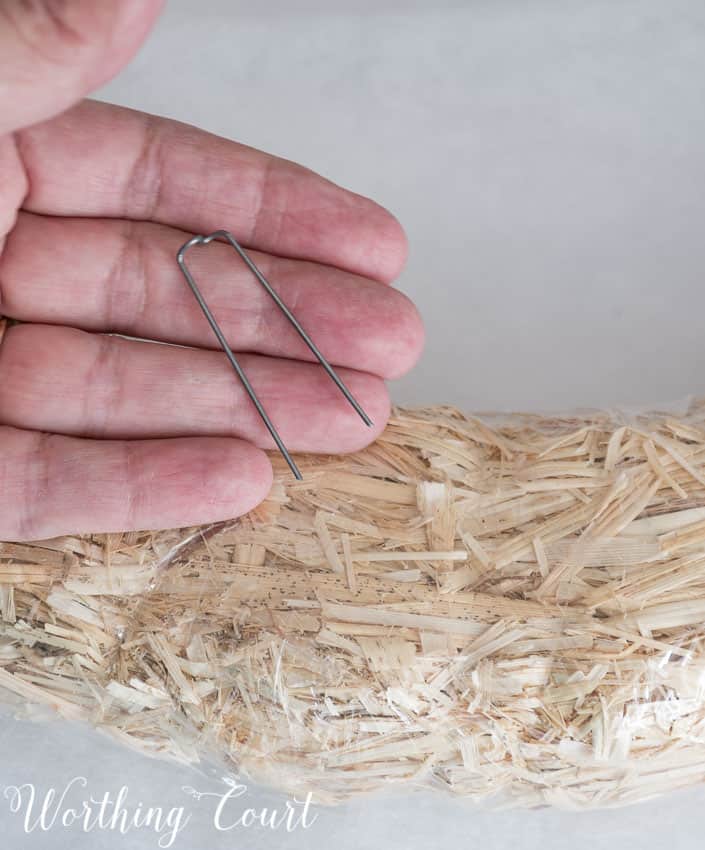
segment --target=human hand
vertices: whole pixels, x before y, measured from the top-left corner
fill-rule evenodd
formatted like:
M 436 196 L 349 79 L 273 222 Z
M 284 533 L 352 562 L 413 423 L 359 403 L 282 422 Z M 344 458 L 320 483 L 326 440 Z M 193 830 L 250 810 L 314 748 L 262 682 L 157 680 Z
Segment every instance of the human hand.
M 226 228 L 237 236 L 373 420 L 373 429 L 364 425 L 259 284 L 226 245 L 216 243 L 189 254 L 189 262 L 223 330 L 267 410 L 290 451 L 342 453 L 360 449 L 382 432 L 391 407 L 383 379 L 401 376 L 416 362 L 423 344 L 423 326 L 411 301 L 388 285 L 405 262 L 406 240 L 396 219 L 371 201 L 340 188 L 299 166 L 179 123 L 92 101 L 74 102 L 114 74 L 132 56 L 159 12 L 163 0 L 0 0 L 0 314 L 22 321 L 5 329 L 0 344 L 0 540 L 30 540 L 64 534 L 176 527 L 242 515 L 267 496 L 273 473 L 265 451 L 275 445 L 215 340 L 175 262 L 175 252 L 190 235 Z M 110 335 L 115 333 L 177 345 L 157 345 Z

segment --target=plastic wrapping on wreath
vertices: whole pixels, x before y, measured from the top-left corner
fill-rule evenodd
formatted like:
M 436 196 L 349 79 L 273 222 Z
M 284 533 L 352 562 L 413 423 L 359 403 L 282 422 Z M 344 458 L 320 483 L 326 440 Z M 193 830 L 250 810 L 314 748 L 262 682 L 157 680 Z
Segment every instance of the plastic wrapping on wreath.
M 275 482 L 268 499 L 246 517 L 202 528 L 78 537 L 0 546 L 0 696 L 45 707 L 96 726 L 140 751 L 198 765 L 216 765 L 276 788 L 330 803 L 381 789 L 436 788 L 489 805 L 587 807 L 624 805 L 705 779 L 705 400 L 688 401 L 664 411 L 584 411 L 568 416 L 514 414 L 469 416 L 452 407 L 396 408 L 387 429 L 374 444 L 351 456 L 297 456 L 304 479 L 297 482 L 274 453 Z

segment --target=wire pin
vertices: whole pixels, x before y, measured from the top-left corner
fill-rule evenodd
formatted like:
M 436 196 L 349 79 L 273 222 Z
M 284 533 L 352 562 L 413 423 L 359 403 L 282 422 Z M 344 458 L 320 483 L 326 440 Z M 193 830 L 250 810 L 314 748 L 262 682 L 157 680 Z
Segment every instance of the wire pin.
M 197 235 L 184 244 L 177 253 L 177 262 L 185 278 L 224 352 L 247 392 L 275 442 L 297 480 L 302 480 L 302 476 L 296 464 L 289 453 L 227 342 L 223 333 L 202 295 L 185 261 L 185 254 L 192 246 L 205 245 L 215 240 L 227 242 L 237 253 L 287 318 L 337 386 L 368 427 L 372 426 L 372 422 L 340 378 L 255 264 L 230 232 L 225 230 L 219 230 L 207 236 Z

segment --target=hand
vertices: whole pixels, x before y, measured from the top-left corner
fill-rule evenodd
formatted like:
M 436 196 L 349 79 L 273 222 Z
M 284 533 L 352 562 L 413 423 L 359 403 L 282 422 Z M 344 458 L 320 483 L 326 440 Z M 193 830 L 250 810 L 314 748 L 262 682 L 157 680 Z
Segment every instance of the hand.
M 228 246 L 215 243 L 189 253 L 189 262 L 217 318 L 253 384 L 290 451 L 342 453 L 360 449 L 381 433 L 391 408 L 383 379 L 400 376 L 416 362 L 423 344 L 422 324 L 410 300 L 388 285 L 405 263 L 406 240 L 396 220 L 375 203 L 338 187 L 302 167 L 175 122 L 96 102 L 76 100 L 111 76 L 131 57 L 159 12 L 162 0 L 0 0 L 0 313 L 21 321 L 6 328 L 0 344 L 0 539 L 29 540 L 65 534 L 171 527 L 203 523 L 241 515 L 267 496 L 273 472 L 265 451 L 275 445 L 217 344 L 175 262 L 175 252 L 190 235 L 226 228 L 235 233 L 374 421 L 374 429 L 365 426 L 264 291 Z M 110 335 L 116 333 L 175 345 L 161 345 Z

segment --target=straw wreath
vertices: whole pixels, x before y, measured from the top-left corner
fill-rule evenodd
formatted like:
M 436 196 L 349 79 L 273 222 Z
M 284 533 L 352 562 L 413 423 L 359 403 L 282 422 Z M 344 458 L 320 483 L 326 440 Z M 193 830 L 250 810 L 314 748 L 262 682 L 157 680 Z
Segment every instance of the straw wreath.
M 595 411 L 564 418 L 527 415 L 470 417 L 449 406 L 396 410 L 378 441 L 352 456 L 297 456 L 305 480 L 297 482 L 274 454 L 275 483 L 268 499 L 247 517 L 208 527 L 0 544 L 0 691 L 6 699 L 48 705 L 65 717 L 90 722 L 140 751 L 192 763 L 214 758 L 253 779 L 296 794 L 311 790 L 319 803 L 387 787 L 436 787 L 470 798 L 528 806 L 548 804 L 579 808 L 625 804 L 705 779 L 705 400 L 678 416 L 659 413 L 630 416 Z

